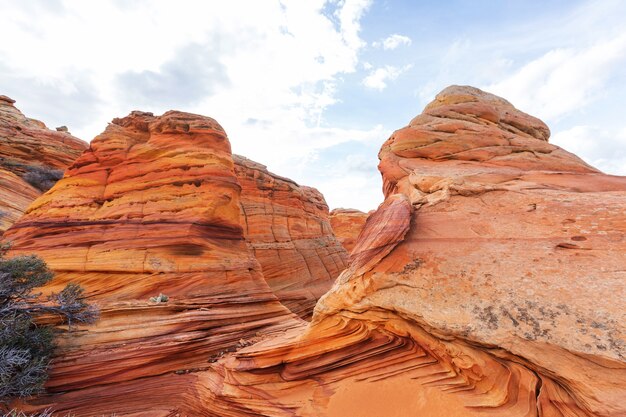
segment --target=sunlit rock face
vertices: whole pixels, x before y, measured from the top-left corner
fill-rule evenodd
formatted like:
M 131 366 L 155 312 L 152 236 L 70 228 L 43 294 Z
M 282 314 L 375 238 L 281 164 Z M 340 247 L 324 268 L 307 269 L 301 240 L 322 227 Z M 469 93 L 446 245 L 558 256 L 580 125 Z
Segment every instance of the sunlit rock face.
M 55 281 L 43 288 L 44 292 L 56 291 L 70 281 L 82 285 L 91 299 L 101 310 L 101 318 L 95 326 L 81 327 L 71 335 L 62 335 L 48 385 L 49 392 L 56 392 L 106 385 L 113 387 L 142 378 L 206 367 L 226 351 L 241 346 L 244 340 L 253 339 L 261 332 L 278 331 L 300 323 L 276 298 L 263 278 L 260 266 L 247 246 L 240 220 L 240 186 L 234 171 L 229 141 L 217 121 L 206 117 L 171 110 L 158 118 L 150 113 L 134 112 L 127 117 L 113 120 L 102 134 L 93 140 L 89 149 L 67 171 L 65 177 L 52 190 L 35 201 L 24 216 L 4 235 L 14 243 L 12 254 L 35 253 L 43 257 L 56 273 Z M 170 298 L 166 303 L 151 302 L 150 298 L 162 293 Z M 124 395 L 124 391 L 109 388 L 111 394 Z M 140 383 L 138 392 L 148 395 Z
M 309 319 L 317 300 L 330 289 L 334 281 L 347 265 L 347 253 L 333 233 L 330 224 L 328 207 L 321 193 L 313 188 L 299 185 L 291 180 L 269 172 L 265 166 L 240 156 L 234 155 L 235 172 L 242 187 L 241 200 L 241 220 L 246 238 L 252 251 L 262 267 L 264 277 L 281 302 L 302 318 Z
M 30 203 L 57 180 L 65 169 L 87 148 L 87 144 L 66 132 L 54 131 L 48 129 L 42 122 L 25 117 L 14 105 L 15 101 L 6 96 L 0 95 L 0 235 L 22 215 Z
M 104 321 L 78 338 L 82 347 L 72 350 L 69 340 L 53 380 L 53 388 L 69 388 L 76 377 L 84 385 L 88 374 L 117 384 L 89 386 L 81 390 L 33 400 L 33 410 L 53 404 L 55 410 L 88 416 L 105 414 L 170 416 L 287 417 L 473 416 L 614 417 L 626 415 L 625 304 L 624 272 L 626 268 L 626 178 L 604 175 L 575 156 L 548 143 L 549 129 L 539 120 L 516 109 L 505 100 L 473 88 L 451 86 L 406 127 L 395 132 L 379 153 L 386 200 L 368 217 L 350 255 L 349 266 L 316 305 L 311 324 L 297 319 L 268 294 L 257 263 L 245 272 L 235 266 L 255 264 L 245 242 L 240 214 L 232 205 L 245 204 L 230 185 L 237 182 L 232 168 L 211 162 L 213 195 L 225 196 L 211 210 L 216 228 L 208 235 L 230 236 L 232 252 L 201 242 L 204 263 L 208 252 L 231 261 L 233 284 L 209 267 L 193 274 L 163 272 L 159 269 L 127 274 L 123 285 L 112 272 L 86 272 L 87 263 L 58 254 L 60 266 L 70 263 L 85 265 L 82 274 L 75 273 L 105 307 Z M 53 214 L 49 225 L 70 212 L 45 195 L 12 231 L 26 247 L 41 244 L 42 255 L 48 247 L 81 248 L 81 223 L 73 224 L 64 245 L 56 234 L 34 227 L 40 204 L 57 204 L 44 210 Z M 70 178 L 82 178 L 81 197 L 68 198 L 81 214 L 80 200 L 95 205 L 86 183 L 102 162 L 77 163 L 54 191 L 59 192 Z M 155 201 L 155 209 L 127 204 L 120 219 L 136 219 L 168 206 L 164 193 L 151 194 L 145 186 L 140 201 Z M 132 238 L 155 243 L 177 238 L 178 229 L 165 229 L 156 221 L 137 231 Z M 158 133 L 146 115 L 149 136 L 160 137 L 222 137 L 221 129 L 209 128 L 212 134 L 199 134 L 192 125 Z M 111 144 L 107 160 L 125 161 L 152 154 L 143 147 Z M 185 256 L 154 249 L 160 265 L 191 265 Z M 242 338 L 238 344 L 214 355 L 216 343 L 231 335 L 221 331 L 223 324 Z M 142 300 L 164 288 L 174 304 L 153 307 Z M 187 288 L 196 289 L 199 308 L 172 309 L 179 300 L 188 300 Z M 207 296 L 198 282 L 208 276 L 218 276 Z M 156 159 L 171 165 L 176 158 L 190 158 L 189 147 L 183 153 Z M 114 368 L 110 375 L 98 365 L 106 348 L 112 359 L 104 368 Z M 171 206 L 176 219 L 193 218 L 193 212 Z M 160 376 L 132 380 L 133 376 L 143 375 L 160 365 Z M 139 163 L 150 176 L 161 176 L 161 169 Z M 71 355 L 73 351 L 93 354 L 96 362 Z M 90 235 L 90 242 L 105 242 L 99 229 Z M 143 321 L 135 326 L 132 316 L 141 307 Z M 245 325 L 266 325 L 252 336 Z M 178 176 L 196 180 L 193 168 Z M 207 330 L 218 319 L 207 315 L 219 312 L 222 322 Z M 167 321 L 167 331 L 149 335 Z M 212 155 L 228 154 L 218 144 Z M 249 306 L 250 314 L 242 318 L 241 306 Z M 118 176 L 132 175 L 125 164 Z M 166 320 L 157 309 L 171 309 Z M 170 372 L 183 365 L 192 372 Z M 128 241 L 127 248 L 137 248 L 137 241 Z M 201 353 L 210 360 L 199 366 Z M 84 178 L 71 171 L 85 169 Z M 147 129 L 123 127 L 135 133 Z M 192 200 L 194 193 L 175 201 Z
M 333 231 L 337 238 L 348 252 L 351 252 L 356 244 L 359 235 L 370 213 L 365 213 L 359 210 L 339 208 L 337 209 L 333 209 L 330 213 L 330 220 Z
M 238 351 L 210 368 L 200 385 L 212 387 L 207 406 L 216 415 L 243 416 L 403 416 L 426 415 L 459 416 L 618 416 L 626 415 L 626 368 L 624 330 L 626 307 L 625 279 L 626 255 L 626 178 L 602 174 L 573 155 L 548 143 L 549 130 L 541 121 L 518 110 L 503 99 L 470 87 L 449 86 L 406 127 L 395 132 L 379 152 L 386 200 L 368 219 L 352 252 L 350 266 L 317 304 L 311 325 Z

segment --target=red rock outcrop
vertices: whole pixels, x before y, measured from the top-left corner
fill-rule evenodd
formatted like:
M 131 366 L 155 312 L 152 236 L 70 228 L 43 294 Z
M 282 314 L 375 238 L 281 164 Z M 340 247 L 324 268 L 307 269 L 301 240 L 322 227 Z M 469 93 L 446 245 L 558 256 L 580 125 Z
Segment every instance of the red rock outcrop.
M 87 144 L 67 133 L 49 130 L 42 122 L 25 117 L 14 105 L 15 101 L 5 96 L 0 96 L 0 235 L 18 219 L 34 199 L 41 194 L 41 190 L 37 187 L 42 181 L 49 182 L 44 175 L 52 170 L 64 170 L 87 148 Z
M 339 209 L 333 209 L 330 213 L 330 221 L 334 234 L 347 251 L 351 252 L 356 244 L 359 235 L 365 224 L 368 217 L 373 211 L 366 213 L 359 210 L 338 208 Z
M 516 109 L 505 100 L 473 88 L 456 86 L 448 88 L 406 127 L 395 132 L 383 146 L 379 155 L 386 200 L 368 220 L 351 255 L 351 265 L 317 304 L 311 325 L 240 350 L 209 369 L 200 385 L 211 388 L 207 415 L 236 416 L 357 416 L 361 417 L 431 415 L 460 416 L 626 416 L 625 300 L 624 273 L 626 269 L 626 178 L 604 175 L 575 156 L 547 142 L 550 130 L 540 121 Z
M 146 382 L 145 378 L 206 367 L 226 351 L 240 347 L 263 332 L 280 331 L 301 322 L 277 300 L 264 280 L 260 266 L 247 246 L 240 221 L 240 185 L 234 172 L 229 141 L 220 125 L 210 118 L 171 110 L 159 117 L 141 111 L 113 121 L 102 134 L 93 140 L 89 149 L 68 170 L 65 176 L 54 188 L 34 202 L 23 217 L 4 236 L 14 242 L 12 254 L 35 253 L 43 257 L 56 273 L 55 279 L 43 289 L 44 293 L 57 290 L 69 282 L 79 283 L 102 312 L 97 325 L 81 327 L 71 335 L 62 335 L 47 387 L 50 392 L 69 391 L 104 385 L 109 395 L 118 394 L 117 403 L 124 411 L 124 398 L 132 396 L 131 391 L 150 399 L 175 392 L 157 382 Z M 154 303 L 148 299 L 161 293 L 170 297 L 166 303 Z M 114 405 L 99 403 L 103 412 Z M 160 386 L 166 391 L 155 389 L 153 384 Z
M 0 168 L 0 236 L 16 221 L 20 218 L 30 203 L 40 195 L 40 191 L 36 189 L 26 182 L 19 176 L 8 170 Z
M 451 416 L 534 416 L 541 417 L 588 416 L 616 417 L 626 415 L 625 303 L 624 274 L 626 267 L 626 178 L 602 174 L 573 155 L 547 142 L 549 132 L 544 123 L 518 110 L 504 100 L 470 87 L 449 87 L 406 127 L 395 132 L 379 152 L 386 200 L 369 217 L 351 254 L 350 265 L 317 304 L 311 324 L 293 319 L 285 331 L 225 355 L 201 371 L 183 375 L 169 374 L 143 380 L 141 389 L 124 381 L 111 389 L 98 386 L 56 397 L 55 408 L 80 415 L 175 415 L 237 417 L 250 416 L 365 417 L 433 415 Z M 176 340 L 179 329 L 162 341 Z
M 241 222 L 250 248 L 261 265 L 264 277 L 281 302 L 293 312 L 306 319 L 311 317 L 316 301 L 330 289 L 334 281 L 347 265 L 347 253 L 333 234 L 330 224 L 328 207 L 321 193 L 313 188 L 299 185 L 293 181 L 269 172 L 265 166 L 240 156 L 234 155 L 235 172 L 242 187 L 241 200 Z

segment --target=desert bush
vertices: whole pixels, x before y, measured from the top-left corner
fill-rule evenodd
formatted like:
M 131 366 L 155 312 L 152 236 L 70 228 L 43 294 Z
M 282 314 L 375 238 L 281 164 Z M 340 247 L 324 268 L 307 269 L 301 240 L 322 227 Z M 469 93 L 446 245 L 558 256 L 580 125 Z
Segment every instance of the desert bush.
M 166 295 L 161 293 L 159 295 L 155 297 L 151 297 L 149 300 L 150 302 L 159 303 L 164 303 L 168 301 L 169 299 L 170 298 Z
M 63 176 L 63 171 L 47 167 L 33 166 L 28 166 L 27 171 L 22 178 L 31 185 L 43 192 L 45 192 L 54 186 Z
M 33 413 L 26 413 L 22 411 L 16 410 L 14 409 L 3 415 L 3 417 L 53 417 L 52 412 L 48 410 L 44 410 L 43 412 Z
M 69 284 L 59 293 L 55 293 L 40 301 L 41 294 L 33 293 L 34 288 L 42 286 L 53 278 L 53 274 L 42 259 L 33 255 L 19 256 L 11 258 L 4 257 L 9 247 L 3 244 L 0 248 L 0 402 L 5 402 L 14 397 L 25 397 L 40 393 L 46 380 L 50 358 L 54 350 L 53 331 L 51 326 L 36 325 L 36 318 L 45 315 L 55 315 L 64 323 L 68 324 L 70 330 L 73 323 L 92 323 L 97 319 L 98 313 L 97 309 L 86 302 L 81 287 L 75 284 Z
M 54 186 L 55 183 L 63 177 L 63 171 L 46 166 L 30 165 L 1 157 L 0 158 L 0 166 L 18 175 L 32 186 L 43 192 L 45 192 Z

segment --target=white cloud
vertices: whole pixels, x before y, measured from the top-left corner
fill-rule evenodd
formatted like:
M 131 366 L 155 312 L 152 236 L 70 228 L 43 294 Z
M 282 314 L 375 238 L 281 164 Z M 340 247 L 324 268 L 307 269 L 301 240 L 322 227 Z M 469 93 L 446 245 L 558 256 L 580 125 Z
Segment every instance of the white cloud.
M 604 39 L 588 47 L 552 49 L 538 58 L 526 64 L 511 76 L 485 88 L 489 91 L 507 98 L 520 108 L 546 120 L 554 120 L 575 111 L 580 110 L 601 95 L 608 79 L 615 71 L 623 69 L 626 64 L 626 32 L 612 39 Z
M 549 141 L 577 155 L 593 166 L 607 173 L 618 175 L 626 175 L 626 127 L 620 130 L 614 129 L 604 129 L 584 125 L 573 127 L 569 129 L 555 133 Z
M 409 46 L 411 45 L 412 41 L 408 36 L 397 34 L 393 34 L 377 42 L 372 42 L 372 46 L 376 48 L 382 47 L 385 50 L 392 50 L 402 45 Z
M 230 107 L 238 110 L 243 120 L 250 118 L 263 119 L 285 111 L 307 123 L 318 121 L 319 111 L 335 101 L 334 83 L 341 74 L 355 71 L 359 52 L 364 43 L 359 36 L 361 18 L 370 1 L 348 0 L 328 4 L 324 1 L 234 1 L 215 4 L 186 0 L 174 3 L 165 0 L 124 2 L 104 1 L 93 4 L 77 0 L 65 0 L 53 11 L 43 3 L 0 2 L 0 12 L 6 19 L 0 27 L 0 36 L 17 41 L 0 43 L 0 62 L 5 64 L 0 76 L 2 82 L 7 74 L 18 74 L 42 84 L 61 86 L 68 91 L 73 89 L 73 77 L 66 74 L 83 73 L 93 84 L 104 105 L 100 116 L 108 120 L 145 100 L 155 111 L 168 110 L 170 105 L 186 106 L 213 111 Z M 89 127 L 77 126 L 88 139 L 105 126 L 101 119 L 98 130 Z M 167 102 L 174 95 L 174 103 Z M 22 102 L 22 108 L 30 104 Z
M 335 16 L 340 20 L 341 33 L 344 40 L 351 48 L 357 49 L 365 45 L 364 41 L 360 39 L 359 35 L 360 27 L 360 19 L 371 4 L 371 0 L 342 0 L 338 2 L 340 6 L 335 12 Z M 291 0 L 295 3 L 298 3 L 298 0 Z
M 370 72 L 363 80 L 363 85 L 369 88 L 378 90 L 379 91 L 383 91 L 387 87 L 387 83 L 396 79 L 404 72 L 410 69 L 413 65 L 407 65 L 399 68 L 394 66 L 386 65 L 386 66 L 375 69 Z
M 267 165 L 271 170 L 307 185 L 319 186 L 320 181 L 309 176 L 307 168 L 320 150 L 348 141 L 384 141 L 380 127 L 363 125 L 362 130 L 324 127 L 324 111 L 338 100 L 336 86 L 343 75 L 359 69 L 359 53 L 366 44 L 360 37 L 360 21 L 371 0 L 310 0 L 202 2 L 191 0 L 138 0 L 131 2 L 66 0 L 58 3 L 0 1 L 0 13 L 3 17 L 0 38 L 13 40 L 0 43 L 0 82 L 2 93 L 13 97 L 22 111 L 53 126 L 68 125 L 73 134 L 89 140 L 102 131 L 110 120 L 136 109 L 160 113 L 173 108 L 214 117 L 227 131 L 234 151 Z

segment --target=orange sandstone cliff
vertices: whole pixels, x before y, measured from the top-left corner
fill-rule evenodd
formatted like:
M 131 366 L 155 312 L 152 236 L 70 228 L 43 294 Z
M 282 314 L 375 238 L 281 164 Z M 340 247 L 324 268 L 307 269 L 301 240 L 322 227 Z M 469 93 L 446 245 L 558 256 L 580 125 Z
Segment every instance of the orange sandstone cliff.
M 241 213 L 245 236 L 254 255 L 261 265 L 264 277 L 281 302 L 294 312 L 303 318 L 310 318 L 317 300 L 330 289 L 334 281 L 347 265 L 347 253 L 333 234 L 330 224 L 328 207 L 321 193 L 313 188 L 298 185 L 293 181 L 269 172 L 265 166 L 240 156 L 234 155 L 235 172 L 242 187 L 241 200 L 242 209 Z
M 66 168 L 87 148 L 87 144 L 64 131 L 54 131 L 47 129 L 42 122 L 25 117 L 14 105 L 15 101 L 5 96 L 0 95 L 0 235 L 22 215 L 30 203 L 55 182 Z
M 196 147 L 180 143 L 224 136 L 209 120 L 208 132 L 193 123 L 177 123 L 178 112 L 158 118 L 139 114 L 115 123 L 75 165 L 53 191 L 72 193 L 72 199 L 42 197 L 10 232 L 27 249 L 37 249 L 60 269 L 83 265 L 58 276 L 62 283 L 71 275 L 85 285 L 106 308 L 100 324 L 66 346 L 53 375 L 52 388 L 90 385 L 89 374 L 108 382 L 34 401 L 81 416 L 108 414 L 145 416 L 294 417 L 467 416 L 617 417 L 626 415 L 625 301 L 626 239 L 626 178 L 606 175 L 549 142 L 548 126 L 500 98 L 470 87 L 445 88 L 409 125 L 393 133 L 379 153 L 385 200 L 368 218 L 350 255 L 350 265 L 317 304 L 310 324 L 296 319 L 270 295 L 244 239 L 233 205 L 239 204 L 233 171 L 210 157 L 195 157 Z M 229 337 L 210 315 L 217 309 L 242 341 L 230 352 L 211 356 L 218 341 Z M 136 273 L 115 273 L 116 246 L 138 251 Z M 216 224 L 210 232 L 184 236 L 202 248 L 172 253 L 165 245 L 182 246 L 181 230 L 194 231 L 190 224 Z M 192 222 L 199 208 L 194 196 L 211 186 L 207 194 L 222 196 L 201 221 Z M 195 192 L 170 200 L 185 189 L 168 188 L 174 171 L 179 182 L 192 181 Z M 152 306 L 143 301 L 158 290 L 173 296 L 167 305 Z M 230 268 L 232 280 L 209 265 L 219 259 Z M 172 171 L 178 158 L 195 168 L 191 160 L 203 160 L 196 168 Z M 213 236 L 237 246 L 225 255 Z M 254 338 L 242 327 L 259 324 L 260 316 L 265 318 Z M 202 271 L 185 273 L 194 262 L 184 256 L 192 253 Z M 214 359 L 195 370 L 187 367 L 200 362 L 201 353 Z M 198 302 L 191 307 L 188 287 L 197 290 Z M 217 160 L 228 152 L 211 141 Z M 94 245 L 77 257 L 68 249 Z M 68 222 L 66 239 L 55 233 Z M 164 226 L 165 211 L 177 227 Z M 246 318 L 239 314 L 245 304 L 252 310 Z M 166 323 L 158 309 L 171 309 Z M 179 375 L 171 370 L 183 367 L 188 370 Z M 151 373 L 159 377 L 132 380 Z M 71 352 L 89 353 L 87 360 Z M 237 269 L 242 262 L 252 269 Z M 214 285 L 201 286 L 202 278 Z
M 357 416 L 362 417 L 436 415 L 447 416 L 626 416 L 625 272 L 626 268 L 626 178 L 604 175 L 568 152 L 548 143 L 549 131 L 545 123 L 514 108 L 508 101 L 473 88 L 453 86 L 444 90 L 408 126 L 395 132 L 380 150 L 380 168 L 384 181 L 385 201 L 368 220 L 351 255 L 351 265 L 317 304 L 311 325 L 301 331 L 296 330 L 236 352 L 207 371 L 204 386 L 212 386 L 207 415 L 244 416 Z
M 4 236 L 14 242 L 12 254 L 35 253 L 44 258 L 57 275 L 43 292 L 56 291 L 70 281 L 82 285 L 93 303 L 100 307 L 101 317 L 97 324 L 62 336 L 47 387 L 50 392 L 83 389 L 92 386 L 106 386 L 109 393 L 131 397 L 131 392 L 146 397 L 153 383 L 163 388 L 163 382 L 146 382 L 145 378 L 206 367 L 226 351 L 241 346 L 245 340 L 254 339 L 260 331 L 277 331 L 301 323 L 277 299 L 263 278 L 260 265 L 246 244 L 240 218 L 240 185 L 235 174 L 229 141 L 220 125 L 210 118 L 171 110 L 159 117 L 141 111 L 113 121 L 102 134 L 93 140 L 89 149 L 67 171 L 65 177 L 55 187 L 32 204 L 25 215 Z M 162 293 L 170 298 L 167 302 L 155 303 L 149 299 Z M 149 394 L 155 396 L 167 394 L 157 390 Z
M 337 238 L 348 252 L 351 252 L 354 247 L 370 213 L 365 213 L 359 210 L 338 208 L 339 209 L 333 209 L 330 213 L 330 220 L 333 231 Z

